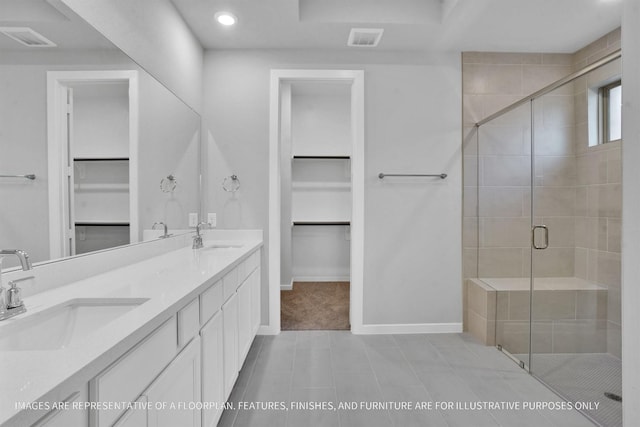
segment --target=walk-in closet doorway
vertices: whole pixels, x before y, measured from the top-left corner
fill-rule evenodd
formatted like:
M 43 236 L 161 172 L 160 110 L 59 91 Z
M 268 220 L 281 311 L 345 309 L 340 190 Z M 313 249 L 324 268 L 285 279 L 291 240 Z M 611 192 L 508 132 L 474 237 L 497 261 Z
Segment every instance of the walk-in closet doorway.
M 271 70 L 270 155 L 269 286 L 269 315 L 272 334 L 284 329 L 349 329 L 355 332 L 362 326 L 363 239 L 364 199 L 364 72 L 357 70 Z

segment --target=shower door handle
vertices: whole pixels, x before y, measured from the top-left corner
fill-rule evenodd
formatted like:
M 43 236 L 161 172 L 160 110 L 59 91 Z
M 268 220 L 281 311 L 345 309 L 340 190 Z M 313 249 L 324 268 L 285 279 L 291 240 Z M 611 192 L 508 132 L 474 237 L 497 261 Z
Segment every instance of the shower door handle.
M 547 226 L 545 225 L 534 225 L 532 229 L 532 247 L 537 250 L 543 250 L 548 248 L 549 244 L 549 231 Z M 536 229 L 540 229 L 544 230 L 544 245 L 540 246 L 537 246 L 536 243 L 535 235 Z

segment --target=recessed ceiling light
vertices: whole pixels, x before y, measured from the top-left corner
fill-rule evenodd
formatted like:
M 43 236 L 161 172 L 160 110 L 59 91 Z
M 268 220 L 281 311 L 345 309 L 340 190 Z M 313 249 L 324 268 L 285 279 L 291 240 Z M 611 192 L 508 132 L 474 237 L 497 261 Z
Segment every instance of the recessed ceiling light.
M 219 12 L 215 14 L 215 20 L 222 25 L 227 26 L 231 26 L 236 24 L 238 19 L 235 15 L 229 12 Z

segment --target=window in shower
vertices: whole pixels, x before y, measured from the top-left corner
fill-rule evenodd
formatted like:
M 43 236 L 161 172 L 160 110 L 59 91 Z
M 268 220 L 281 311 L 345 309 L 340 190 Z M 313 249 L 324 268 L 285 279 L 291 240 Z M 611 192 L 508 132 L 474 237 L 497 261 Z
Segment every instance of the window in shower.
M 592 147 L 612 142 L 621 140 L 622 102 L 622 87 L 620 78 L 614 78 L 614 80 L 608 79 L 599 81 L 588 90 L 588 129 L 589 135 L 588 142 L 588 146 Z
M 602 87 L 599 90 L 600 117 L 601 143 L 606 143 L 619 140 L 621 139 L 622 96 L 622 91 L 621 80 L 615 82 Z

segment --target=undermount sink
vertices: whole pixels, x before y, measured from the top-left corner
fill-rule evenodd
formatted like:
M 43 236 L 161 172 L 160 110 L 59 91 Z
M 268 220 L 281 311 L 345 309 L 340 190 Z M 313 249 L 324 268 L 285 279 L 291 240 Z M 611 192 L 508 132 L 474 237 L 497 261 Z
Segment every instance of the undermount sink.
M 70 300 L 33 314 L 20 319 L 15 319 L 5 326 L 0 324 L 0 351 L 56 350 L 68 347 L 88 336 L 97 330 L 139 306 L 149 300 L 145 298 L 85 298 Z

